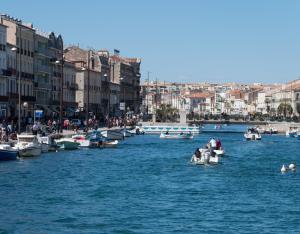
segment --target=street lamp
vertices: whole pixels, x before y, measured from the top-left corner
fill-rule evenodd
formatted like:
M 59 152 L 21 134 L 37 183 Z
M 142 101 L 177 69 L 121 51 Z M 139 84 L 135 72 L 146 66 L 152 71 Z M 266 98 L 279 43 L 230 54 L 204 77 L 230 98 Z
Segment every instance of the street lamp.
M 18 74 L 18 108 L 18 132 L 20 135 L 21 131 L 21 55 L 20 50 L 16 47 L 11 48 L 11 49 L 14 53 L 15 51 L 16 57 L 16 74 Z M 21 28 L 19 28 L 19 35 L 21 32 Z M 19 56 L 17 56 L 18 50 L 19 52 Z M 21 35 L 20 35 L 20 37 L 21 39 Z M 21 46 L 21 43 L 20 44 Z
M 107 81 L 107 78 L 108 76 L 106 72 L 103 76 L 105 77 L 105 81 L 107 82 L 108 82 L 108 97 L 106 110 L 107 114 L 107 119 L 109 117 L 109 113 L 110 101 L 110 86 L 109 81 Z M 102 82 L 101 84 L 101 90 L 102 88 Z M 101 94 L 101 91 L 100 92 Z

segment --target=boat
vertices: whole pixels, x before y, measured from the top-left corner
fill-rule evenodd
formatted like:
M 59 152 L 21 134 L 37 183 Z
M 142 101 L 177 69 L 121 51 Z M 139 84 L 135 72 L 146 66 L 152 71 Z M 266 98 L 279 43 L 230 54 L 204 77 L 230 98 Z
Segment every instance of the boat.
M 101 132 L 101 135 L 109 140 L 123 140 L 124 138 L 124 134 L 123 136 L 122 130 L 116 129 L 114 130 L 106 130 Z
M 136 126 L 136 127 L 130 130 L 128 130 L 131 134 L 136 135 L 144 135 L 145 133 L 143 129 L 144 128 L 142 128 L 138 126 Z
M 247 140 L 261 140 L 261 134 L 255 129 L 257 128 L 249 128 L 247 132 L 244 135 L 244 136 L 246 139 Z
M 296 129 L 294 129 L 290 128 L 290 129 L 286 131 L 286 136 L 289 137 L 298 137 L 298 133 L 297 135 L 298 130 Z
M 255 133 L 248 132 L 244 134 L 244 136 L 246 139 L 247 140 L 261 140 L 261 136 L 258 132 L 256 133 Z
M 210 149 L 197 149 L 198 153 L 197 157 L 196 154 L 196 153 L 192 156 L 191 161 L 193 163 L 197 165 L 217 164 L 219 163 L 219 156 L 217 154 L 214 156 L 212 156 L 209 150 Z
M 87 136 L 80 134 L 76 134 L 78 135 L 73 135 L 72 138 L 74 141 L 74 142 L 78 142 L 80 145 L 80 147 L 91 147 L 91 142 L 90 140 L 85 137 Z
M 113 148 L 117 146 L 119 142 L 118 140 L 114 140 L 112 141 L 103 141 L 101 146 L 100 144 L 100 147 L 107 148 Z
M 39 156 L 42 152 L 42 145 L 39 143 L 36 135 L 22 134 L 21 135 L 17 135 L 17 142 L 15 146 L 19 151 L 20 158 L 21 157 L 30 157 Z
M 0 161 L 16 160 L 18 157 L 18 149 L 7 144 L 0 144 Z
M 193 137 L 193 134 L 189 133 L 173 134 L 165 133 L 161 133 L 160 136 L 161 139 L 193 139 L 194 135 Z
M 50 135 L 46 136 L 38 136 L 38 140 L 40 144 L 41 142 L 42 147 L 42 151 L 43 153 L 48 152 L 50 152 L 57 151 L 59 147 L 58 146 L 55 142 L 52 136 Z
M 79 148 L 80 144 L 80 143 L 74 141 L 74 139 L 70 138 L 63 138 L 55 140 L 56 143 L 59 147 L 59 149 L 64 150 L 75 150 Z
M 202 127 L 197 126 L 193 125 L 194 126 L 182 125 L 145 125 L 147 126 L 142 126 L 142 130 L 143 130 L 145 134 L 159 134 L 162 132 L 167 132 L 175 134 L 185 133 L 200 134 Z
M 220 156 L 224 156 L 225 152 L 225 150 L 223 149 L 217 149 L 213 151 L 217 154 L 216 155 Z
M 268 128 L 263 132 L 266 134 L 272 134 L 270 135 L 274 134 L 278 134 L 278 130 L 276 128 L 270 127 Z
M 124 137 L 129 137 L 134 136 L 135 133 L 132 132 L 126 129 L 124 129 L 123 128 L 122 133 Z

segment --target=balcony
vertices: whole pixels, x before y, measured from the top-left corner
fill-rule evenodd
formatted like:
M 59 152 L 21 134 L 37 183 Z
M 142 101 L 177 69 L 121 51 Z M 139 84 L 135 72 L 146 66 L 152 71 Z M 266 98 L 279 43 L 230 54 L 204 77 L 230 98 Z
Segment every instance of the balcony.
M 0 102 L 7 102 L 8 101 L 8 97 L 6 96 L 0 96 Z
M 7 76 L 12 76 L 13 74 L 13 69 L 8 69 L 10 70 L 6 69 L 2 69 L 2 75 Z

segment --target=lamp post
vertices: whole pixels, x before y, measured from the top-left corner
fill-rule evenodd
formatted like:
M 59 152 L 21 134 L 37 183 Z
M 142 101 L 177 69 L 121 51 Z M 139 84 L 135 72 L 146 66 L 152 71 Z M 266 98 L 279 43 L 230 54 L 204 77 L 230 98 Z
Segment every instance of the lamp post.
M 83 71 L 87 70 L 87 95 L 86 112 L 86 126 L 88 126 L 89 114 L 89 107 L 90 99 L 89 101 L 90 95 L 90 61 L 92 58 L 90 54 L 91 54 L 91 50 L 89 50 L 88 53 L 87 67 L 86 68 L 82 68 Z
M 18 74 L 18 110 L 18 132 L 20 135 L 21 131 L 21 44 L 22 46 L 21 40 L 22 30 L 21 32 L 21 27 L 19 27 L 19 47 L 13 47 L 11 50 L 15 52 L 16 54 L 16 74 Z M 19 54 L 19 56 L 17 56 L 18 52 Z
M 110 88 L 109 81 L 107 81 L 107 78 L 108 76 L 106 72 L 103 76 L 104 76 L 105 80 L 105 82 L 108 82 L 108 97 L 106 110 L 107 118 L 109 116 L 109 112 L 110 100 Z M 101 84 L 101 90 L 102 88 L 102 82 Z M 101 94 L 101 91 L 100 92 Z

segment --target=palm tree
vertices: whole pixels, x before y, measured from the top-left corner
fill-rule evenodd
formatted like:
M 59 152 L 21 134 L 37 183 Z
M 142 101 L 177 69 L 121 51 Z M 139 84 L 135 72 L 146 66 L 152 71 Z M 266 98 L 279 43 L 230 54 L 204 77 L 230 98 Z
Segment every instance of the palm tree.
M 282 113 L 285 118 L 287 114 L 290 115 L 293 113 L 293 109 L 291 105 L 290 104 L 282 103 L 278 106 L 278 107 L 277 111 L 279 115 L 282 115 Z
M 156 110 L 156 114 L 158 121 L 164 122 L 171 121 L 175 121 L 177 117 L 178 113 L 178 111 L 175 107 L 174 109 L 170 104 L 162 104 L 159 109 Z

